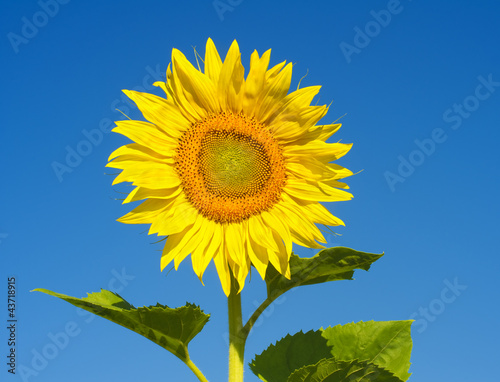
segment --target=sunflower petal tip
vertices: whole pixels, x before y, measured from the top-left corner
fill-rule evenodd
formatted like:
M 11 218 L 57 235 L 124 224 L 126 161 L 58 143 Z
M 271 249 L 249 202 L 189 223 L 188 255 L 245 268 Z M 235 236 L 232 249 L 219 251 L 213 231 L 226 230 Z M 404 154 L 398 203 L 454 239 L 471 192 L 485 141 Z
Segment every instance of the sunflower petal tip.
M 239 45 L 236 39 L 235 38 L 231 44 L 229 51 L 235 50 L 238 54 L 240 53 L 239 46 Z
M 229 285 L 225 285 L 224 283 L 221 284 L 224 294 L 227 296 L 225 297 L 229 297 L 230 291 L 230 287 Z
M 291 278 L 291 274 L 290 267 L 289 264 L 285 272 L 284 277 L 288 279 L 289 281 Z
M 162 256 L 160 263 L 160 271 L 162 272 L 166 267 L 168 265 L 170 261 L 167 261 L 166 257 L 164 256 Z

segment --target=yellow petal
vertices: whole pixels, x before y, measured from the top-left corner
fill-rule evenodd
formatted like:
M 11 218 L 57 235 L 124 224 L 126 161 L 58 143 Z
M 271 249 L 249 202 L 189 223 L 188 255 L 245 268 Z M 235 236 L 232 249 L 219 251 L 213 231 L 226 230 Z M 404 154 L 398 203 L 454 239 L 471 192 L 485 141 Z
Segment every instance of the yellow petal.
M 271 229 L 273 231 L 278 234 L 280 238 L 285 244 L 287 254 L 290 254 L 292 249 L 292 242 L 289 228 L 285 225 L 276 217 L 274 213 L 266 211 L 263 211 L 261 214 L 262 219 Z M 279 242 L 278 245 L 279 247 Z
M 243 265 L 239 267 L 239 269 L 235 277 L 236 277 L 239 286 L 238 291 L 239 294 L 243 289 L 245 284 L 246 278 L 248 275 L 250 268 L 250 261 L 248 257 L 249 256 L 247 256 Z
M 116 158 L 105 166 L 117 169 L 129 169 L 137 166 L 139 167 L 150 166 L 146 163 L 153 163 L 160 167 L 167 165 L 168 166 L 172 166 L 174 163 L 174 159 L 165 157 L 163 159 L 159 159 L 152 157 L 145 156 L 139 159 L 137 156 L 121 156 Z
M 135 142 L 141 145 L 157 152 L 162 155 L 169 156 L 173 155 L 177 142 L 154 125 L 146 122 L 138 121 L 122 120 L 124 121 L 117 121 L 116 126 L 112 131 L 126 136 Z
M 162 236 L 170 235 L 181 232 L 187 227 L 193 225 L 196 220 L 199 216 L 199 212 L 188 202 L 183 198 L 176 198 L 168 208 L 159 215 L 151 225 L 150 229 L 148 234 L 154 234 L 156 233 Z
M 267 253 L 267 249 L 254 241 L 251 235 L 249 235 L 249 239 L 246 244 L 247 244 L 247 250 L 251 261 L 263 280 L 265 279 L 265 277 L 269 260 Z
M 260 59 L 257 51 L 254 51 L 251 56 L 250 70 L 245 82 L 243 100 L 243 110 L 245 114 L 251 117 L 254 115 L 254 112 L 258 98 L 264 88 L 266 75 L 270 59 L 271 50 L 267 50 Z
M 321 128 L 321 133 L 318 137 L 317 139 L 324 141 L 325 141 L 332 135 L 340 129 L 341 125 L 342 124 L 331 124 L 329 125 L 324 125 L 320 126 Z
M 220 248 L 222 235 L 221 230 L 221 225 L 207 219 L 204 225 L 206 231 L 204 232 L 205 238 L 203 245 L 198 246 L 192 254 L 192 263 L 194 272 L 198 275 L 199 279 L 203 283 L 202 279 L 204 272 L 212 259 Z
M 241 266 L 243 264 L 245 255 L 243 247 L 244 244 L 241 226 L 238 222 L 234 224 L 228 224 L 224 226 L 225 243 L 228 251 L 228 254 L 234 262 Z
M 340 219 L 332 214 L 322 205 L 318 203 L 315 203 L 305 206 L 308 215 L 310 215 L 311 219 L 315 221 L 316 223 L 321 224 L 332 226 L 342 225 L 345 226 L 344 222 Z
M 131 159 L 138 159 L 154 161 L 160 162 L 164 162 L 164 160 L 171 157 L 163 155 L 144 146 L 135 143 L 122 146 L 114 151 L 112 153 L 107 160 L 110 161 L 118 157 L 125 157 Z M 107 167 L 112 167 L 111 165 Z
M 351 148 L 352 144 L 335 143 L 331 144 L 320 141 L 314 141 L 304 145 L 291 145 L 283 147 L 284 153 L 288 158 L 307 157 L 313 156 L 317 159 L 322 161 L 329 162 L 338 159 L 346 154 Z
M 316 96 L 321 88 L 321 86 L 312 86 L 299 89 L 289 94 L 283 99 L 282 104 L 273 117 L 269 119 L 268 123 L 271 124 L 276 120 L 278 124 L 289 120 L 291 118 L 295 118 L 296 114 L 301 112 L 302 109 L 309 106 L 314 97 Z
M 154 124 L 161 129 L 167 134 L 174 138 L 179 138 L 185 130 L 189 128 L 190 124 L 188 120 L 183 116 L 179 109 L 174 103 L 170 102 L 163 98 L 147 93 L 143 93 L 135 91 L 123 90 L 123 91 L 128 97 L 134 101 L 146 119 Z
M 161 199 L 148 199 L 135 208 L 135 209 L 118 219 L 118 221 L 123 223 L 130 224 L 141 224 L 150 223 L 169 205 L 169 201 Z
M 236 113 L 240 113 L 242 106 L 240 90 L 244 82 L 244 68 L 241 63 L 241 56 L 237 42 L 234 40 L 226 56 L 220 73 L 217 91 L 220 105 L 222 110 L 226 110 L 228 109 Z
M 317 186 L 312 185 L 298 180 L 293 179 L 289 179 L 283 191 L 294 197 L 305 200 L 314 201 L 318 202 L 319 201 L 329 202 L 350 200 L 353 195 L 345 191 L 336 189 L 332 187 L 328 188 L 328 193 L 326 193 L 321 189 Z M 323 190 L 327 187 L 325 186 Z
M 291 236 L 297 244 L 307 247 L 314 248 L 323 248 L 323 246 L 318 244 L 316 240 L 323 243 L 326 243 L 326 241 L 318 228 L 314 224 L 309 217 L 302 213 L 304 212 L 294 205 L 289 203 L 278 203 L 275 207 L 275 209 L 281 212 L 280 219 L 286 223 L 290 228 Z
M 203 238 L 198 233 L 202 224 L 203 219 L 201 217 L 195 221 L 194 225 L 186 227 L 182 232 L 171 235 L 167 238 L 163 251 L 161 263 L 162 271 L 173 259 L 176 271 L 180 264 L 200 243 Z
M 262 220 L 260 216 L 252 216 L 249 220 L 249 233 L 253 240 L 260 245 L 266 248 L 268 248 L 274 251 L 278 251 L 277 245 L 272 238 L 272 234 L 270 230 L 266 224 Z
M 166 241 L 162 252 L 161 263 L 161 271 L 173 260 L 180 254 L 181 254 L 187 242 L 194 237 L 197 232 L 192 225 L 185 228 L 182 232 L 175 234 L 169 236 Z
M 214 256 L 214 261 L 221 284 L 224 292 L 226 296 L 229 296 L 231 289 L 231 280 L 230 271 L 226 257 L 224 251 L 220 251 Z
M 291 255 L 286 249 L 280 237 L 277 233 L 273 231 L 273 238 L 276 242 L 279 248 L 278 252 L 274 252 L 268 249 L 268 253 L 269 259 L 271 263 L 275 268 L 279 272 L 285 277 L 290 278 L 289 259 Z
M 334 179 L 342 179 L 350 176 L 353 175 L 353 172 L 339 165 L 333 163 L 329 163 L 327 166 L 329 170 L 331 178 Z
M 309 158 L 309 161 L 308 165 L 303 164 L 299 161 L 295 162 L 291 162 L 287 164 L 287 169 L 294 177 L 298 179 L 315 180 L 322 179 L 327 172 L 328 174 L 328 170 L 325 164 L 319 161 L 314 158 Z
M 338 180 L 332 179 L 324 179 L 320 182 L 318 182 L 318 184 L 325 192 L 329 192 L 325 189 L 324 185 L 331 187 L 337 188 L 348 189 L 350 188 L 346 183 L 337 181 Z
M 259 106 L 256 110 L 255 115 L 258 120 L 263 123 L 267 122 L 268 118 L 274 117 L 273 113 L 277 111 L 281 105 L 290 87 L 292 71 L 292 63 L 286 65 L 284 69 L 266 83 L 265 89 L 259 99 Z
M 207 227 L 206 220 L 203 216 L 199 215 L 192 229 L 194 235 L 186 243 L 182 251 L 179 255 L 175 257 L 174 261 L 175 265 L 175 269 L 177 270 L 180 264 L 188 255 L 193 253 L 197 251 L 200 247 L 202 248 L 206 246 L 206 242 L 211 239 L 207 234 Z M 182 240 L 180 244 L 182 246 Z
M 273 79 L 282 69 L 285 66 L 286 62 L 287 61 L 284 61 L 276 65 L 266 72 L 266 81 L 269 81 Z
M 174 79 L 178 88 L 178 92 L 182 91 L 184 97 L 178 99 L 188 103 L 188 105 L 182 104 L 187 110 L 191 110 L 187 106 L 191 107 L 196 110 L 197 114 L 200 118 L 204 118 L 210 113 L 215 113 L 220 111 L 216 95 L 216 89 L 213 82 L 204 74 L 192 66 L 192 65 L 180 51 L 174 49 L 172 55 Z
M 239 271 L 236 275 L 237 280 L 239 285 L 239 289 L 238 293 L 241 292 L 244 286 L 246 278 L 250 270 L 251 265 L 251 261 L 247 251 L 247 244 L 249 240 L 247 224 L 248 224 L 247 220 L 240 223 L 240 232 L 241 230 L 243 248 L 242 249 L 242 260 Z
M 304 141 L 304 137 L 311 128 L 326 114 L 328 110 L 326 106 L 310 106 L 303 108 L 292 116 L 277 119 L 271 123 L 270 127 L 275 137 L 281 141 L 292 142 L 296 140 Z
M 284 133 L 281 133 L 280 140 L 283 140 L 287 142 L 287 144 L 294 145 L 303 145 L 307 144 L 312 141 L 316 140 L 321 141 L 325 141 L 340 128 L 341 124 L 332 124 L 330 125 L 320 125 L 310 126 L 306 131 L 302 131 L 301 135 L 293 135 L 288 136 Z M 299 125 L 301 130 L 305 128 L 300 124 L 306 122 L 304 117 L 308 117 L 303 115 L 300 122 L 296 121 L 290 123 L 295 123 Z M 287 129 L 297 129 L 299 127 L 291 126 Z M 319 116 L 321 117 L 315 123 L 324 116 L 324 114 Z M 314 115 L 309 121 L 314 120 Z M 328 110 L 325 107 L 324 111 Z M 319 114 L 319 108 L 318 111 Z
M 127 197 L 123 202 L 123 204 L 137 201 L 150 198 L 161 199 L 171 199 L 179 195 L 181 191 L 181 187 L 174 187 L 166 189 L 151 189 L 144 187 L 136 187 Z
M 205 55 L 205 74 L 211 79 L 214 84 L 218 84 L 220 72 L 222 67 L 222 61 L 213 42 L 210 37 L 207 41 Z
M 166 95 L 168 95 L 167 84 L 163 81 L 157 81 L 153 83 L 153 86 L 159 87 L 164 91 Z
M 123 182 L 131 182 L 136 186 L 141 186 L 154 189 L 170 188 L 175 187 L 180 185 L 180 180 L 173 167 L 167 164 L 152 162 L 137 162 L 134 166 L 125 168 L 115 179 L 112 184 L 114 185 Z M 112 166 L 113 162 L 109 165 Z

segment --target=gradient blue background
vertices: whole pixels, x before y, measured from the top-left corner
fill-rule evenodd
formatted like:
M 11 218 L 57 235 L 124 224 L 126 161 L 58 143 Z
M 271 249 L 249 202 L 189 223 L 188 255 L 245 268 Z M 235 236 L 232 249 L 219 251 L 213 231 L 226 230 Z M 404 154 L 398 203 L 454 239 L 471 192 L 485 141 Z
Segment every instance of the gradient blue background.
M 333 103 L 325 124 L 345 115 L 335 139 L 355 143 L 352 151 L 339 162 L 358 174 L 348 180 L 354 200 L 328 205 L 348 226 L 335 229 L 341 236 L 328 236 L 329 244 L 387 254 L 367 272 L 357 271 L 355 280 L 301 288 L 286 295 L 270 308 L 249 337 L 246 361 L 287 333 L 361 320 L 416 319 L 413 330 L 412 381 L 491 381 L 498 356 L 498 220 L 500 96 L 499 4 L 495 1 L 402 1 L 386 26 L 376 29 L 372 12 L 387 10 L 388 1 L 315 1 L 236 1 L 221 15 L 210 1 L 71 1 L 63 4 L 16 52 L 8 36 L 21 35 L 25 19 L 44 23 L 43 8 L 35 1 L 2 2 L 1 23 L 2 87 L 0 149 L 2 187 L 0 203 L 0 290 L 6 291 L 8 275 L 17 277 L 18 341 L 17 376 L 7 374 L 7 331 L 2 328 L 0 380 L 7 381 L 55 382 L 160 380 L 165 381 L 196 381 L 187 368 L 172 355 L 138 335 L 100 318 L 92 319 L 65 302 L 29 290 L 42 287 L 78 297 L 109 287 L 137 306 L 161 303 L 176 307 L 188 301 L 200 304 L 212 317 L 203 332 L 190 345 L 192 358 L 212 381 L 227 380 L 226 301 L 212 264 L 201 286 L 187 259 L 178 272 L 159 272 L 161 244 L 145 233 L 147 226 L 127 226 L 114 221 L 131 209 L 116 200 L 126 188 L 111 187 L 113 170 L 104 169 L 108 155 L 128 140 L 114 133 L 107 134 L 78 165 L 58 179 L 52 166 L 55 161 L 65 165 L 67 146 L 74 149 L 86 139 L 82 131 L 98 129 L 101 122 L 122 119 L 115 106 L 140 119 L 138 109 L 122 100 L 121 90 L 145 85 L 148 92 L 154 79 L 148 72 L 164 73 L 174 46 L 194 61 L 193 45 L 203 54 L 206 39 L 211 36 L 223 56 L 234 38 L 238 40 L 247 71 L 251 51 L 272 49 L 272 65 L 285 60 L 295 63 L 292 87 L 309 71 L 301 86 L 322 84 L 319 104 Z M 52 360 L 33 368 L 34 359 L 69 322 L 78 333 Z M 264 285 L 256 273 L 243 292 L 245 318 L 264 297 Z M 417 140 L 431 139 L 434 129 L 443 129 L 446 139 L 429 155 L 414 154 Z M 353 45 L 357 28 L 369 30 L 373 37 L 347 59 L 340 48 L 341 43 Z M 391 188 L 386 178 L 387 171 L 399 176 L 398 165 L 411 157 L 421 163 Z M 467 119 L 454 112 L 444 119 L 443 114 L 466 100 L 473 109 Z M 497 82 L 490 90 L 480 89 L 483 100 L 473 103 L 480 76 Z M 455 296 L 446 291 L 446 282 L 467 286 Z M 21 365 L 39 373 L 21 379 Z M 0 308 L 3 328 L 7 311 L 5 299 Z M 297 248 L 299 255 L 312 256 L 316 251 Z M 115 275 L 124 272 L 130 277 L 120 284 Z M 247 368 L 246 381 L 258 380 Z M 430 309 L 427 318 L 421 309 Z

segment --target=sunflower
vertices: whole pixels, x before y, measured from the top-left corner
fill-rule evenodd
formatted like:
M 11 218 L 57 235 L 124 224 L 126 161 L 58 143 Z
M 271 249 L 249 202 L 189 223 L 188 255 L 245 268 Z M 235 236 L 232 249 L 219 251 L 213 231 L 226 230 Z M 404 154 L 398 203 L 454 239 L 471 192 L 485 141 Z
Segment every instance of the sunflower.
M 303 87 L 287 94 L 291 83 L 292 64 L 283 62 L 269 69 L 270 49 L 261 56 L 255 51 L 251 55 L 249 74 L 245 78 L 239 48 L 234 40 L 223 62 L 212 40 L 207 40 L 203 71 L 194 67 L 179 50 L 172 49 L 172 63 L 168 66 L 166 82 L 155 82 L 166 94 L 166 98 L 142 92 L 124 90 L 125 94 L 134 101 L 148 122 L 132 120 L 117 121 L 114 130 L 136 142 L 120 147 L 112 153 L 107 166 L 123 170 L 112 183 L 131 182 L 134 187 L 123 203 L 146 200 L 117 221 L 129 224 L 151 224 L 149 233 L 167 236 L 161 259 L 161 270 L 174 260 L 175 268 L 190 254 L 193 268 L 201 281 L 205 270 L 213 258 L 225 295 L 230 294 L 232 273 L 241 291 L 252 264 L 263 279 L 269 263 L 285 277 L 290 278 L 289 260 L 293 243 L 310 248 L 322 248 L 326 241 L 316 224 L 333 226 L 344 224 L 319 203 L 348 200 L 352 198 L 351 194 L 343 190 L 349 187 L 338 180 L 351 175 L 351 171 L 331 162 L 347 153 L 352 145 L 340 143 L 326 143 L 327 139 L 340 128 L 340 124 L 315 125 L 328 111 L 328 106 L 310 106 L 311 101 L 319 91 L 320 86 Z

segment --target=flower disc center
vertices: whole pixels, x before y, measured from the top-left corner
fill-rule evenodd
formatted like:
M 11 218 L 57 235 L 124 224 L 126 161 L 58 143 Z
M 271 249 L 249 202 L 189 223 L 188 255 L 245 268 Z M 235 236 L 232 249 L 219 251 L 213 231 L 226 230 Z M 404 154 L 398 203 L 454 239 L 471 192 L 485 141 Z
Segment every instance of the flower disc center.
M 184 134 L 180 139 L 175 158 L 175 169 L 179 175 L 186 198 L 205 217 L 220 223 L 240 222 L 256 214 L 269 209 L 280 200 L 282 190 L 286 183 L 286 169 L 282 150 L 267 127 L 244 115 L 227 112 L 222 112 L 195 123 Z
M 263 145 L 249 137 L 241 134 L 236 134 L 232 132 L 212 131 L 206 135 L 201 144 L 200 157 L 200 172 L 205 181 L 208 192 L 217 196 L 238 198 L 247 197 L 261 191 L 270 174 L 270 164 Z

